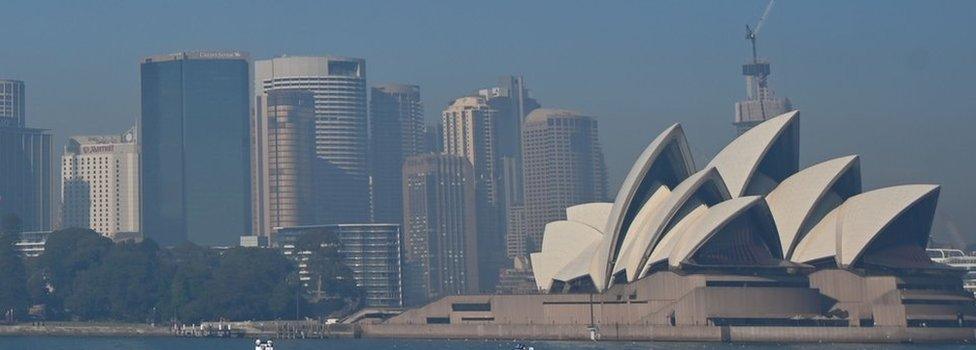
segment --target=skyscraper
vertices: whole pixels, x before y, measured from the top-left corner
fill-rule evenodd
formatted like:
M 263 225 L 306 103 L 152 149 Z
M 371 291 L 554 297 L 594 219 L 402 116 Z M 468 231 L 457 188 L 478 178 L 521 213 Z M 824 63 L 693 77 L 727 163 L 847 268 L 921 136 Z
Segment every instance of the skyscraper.
M 479 265 L 480 287 L 486 290 L 494 290 L 500 269 L 506 265 L 504 216 L 502 210 L 501 193 L 497 190 L 498 168 L 496 129 L 496 120 L 499 115 L 499 111 L 488 105 L 486 99 L 480 96 L 467 96 L 455 100 L 442 114 L 444 153 L 462 157 L 471 164 L 475 182 L 477 229 L 479 253 Z
M 62 227 L 73 227 L 90 228 L 112 239 L 120 232 L 140 233 L 139 222 L 139 152 L 136 136 L 137 131 L 133 128 L 120 135 L 92 136 L 76 136 L 70 138 L 64 148 L 61 164 L 62 183 L 61 202 Z
M 443 126 L 439 121 L 437 122 L 427 124 L 424 129 L 424 138 L 423 153 L 443 153 L 444 149 L 443 142 L 444 142 L 443 135 Z
M 523 148 L 525 200 L 521 219 L 523 230 L 510 233 L 508 240 L 523 240 L 532 245 L 529 251 L 535 251 L 541 248 L 542 235 L 546 223 L 565 219 L 565 208 L 581 203 L 605 201 L 607 197 L 607 175 L 602 151 L 598 138 L 597 121 L 592 117 L 585 116 L 573 111 L 554 109 L 537 109 L 530 114 L 523 125 Z M 528 251 L 516 254 L 524 256 Z M 520 244 L 510 244 L 516 247 Z
M 446 295 L 478 292 L 478 246 L 474 175 L 470 164 L 464 157 L 442 154 L 427 154 L 408 157 L 405 161 L 403 169 L 404 242 L 406 282 L 405 293 L 408 305 L 416 305 Z
M 51 230 L 53 217 L 52 210 L 54 180 L 52 171 L 53 161 L 52 136 L 46 129 L 26 128 L 26 89 L 23 81 L 15 80 L 0 80 L 0 216 L 14 213 L 21 221 L 21 229 L 25 231 Z
M 141 64 L 142 110 L 140 125 L 142 155 L 141 180 L 141 227 L 145 235 L 163 245 L 172 245 L 188 240 L 203 245 L 230 245 L 241 235 L 251 231 L 249 121 L 249 67 L 247 54 L 239 52 L 195 52 L 148 57 Z
M 271 235 L 274 228 L 313 224 L 315 219 L 314 172 L 315 147 L 314 130 L 314 96 L 311 91 L 299 89 L 277 89 L 258 96 L 256 103 L 266 109 L 264 113 L 260 113 L 262 120 L 257 124 L 263 127 L 255 133 L 260 140 L 261 148 L 254 150 L 254 157 L 264 166 L 253 169 L 256 180 L 256 191 L 254 195 L 254 229 L 263 236 Z
M 0 215 L 15 214 L 20 220 L 24 231 L 48 230 L 52 228 L 52 220 L 54 176 L 52 171 L 53 161 L 52 136 L 47 130 L 21 127 L 0 127 Z
M 415 85 L 403 85 L 392 84 L 373 87 L 371 91 L 370 104 L 370 141 L 371 205 L 372 221 L 380 223 L 402 223 L 402 168 L 405 157 L 424 153 L 425 132 L 424 119 L 419 87 Z
M 496 153 L 496 166 L 497 171 L 496 186 L 499 192 L 499 206 L 504 214 L 510 207 L 522 204 L 522 191 L 521 126 L 526 116 L 532 111 L 540 107 L 539 103 L 531 97 L 522 76 L 504 76 L 499 78 L 498 86 L 479 90 L 476 95 L 483 97 L 488 105 L 496 111 L 494 121 Z
M 348 223 L 362 223 L 368 221 L 369 207 L 369 190 L 367 162 L 367 102 L 365 61 L 361 59 L 330 56 L 306 57 L 295 56 L 255 61 L 254 93 L 256 98 L 276 89 L 304 89 L 313 91 L 315 100 L 315 200 L 318 205 L 315 221 L 319 224 Z M 255 104 L 254 130 L 262 130 L 266 126 L 260 125 L 265 108 Z M 254 151 L 259 152 L 265 146 L 255 137 Z M 255 158 L 255 169 L 263 168 L 259 160 Z
M 0 79 L 0 127 L 25 127 L 26 111 L 25 86 L 24 81 Z

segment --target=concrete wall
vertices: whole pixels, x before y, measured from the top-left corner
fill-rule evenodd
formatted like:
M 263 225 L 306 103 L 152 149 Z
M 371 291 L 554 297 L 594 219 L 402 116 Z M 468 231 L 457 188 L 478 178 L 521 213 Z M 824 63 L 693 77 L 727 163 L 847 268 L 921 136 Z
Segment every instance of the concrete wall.
M 600 341 L 647 341 L 756 342 L 790 343 L 805 342 L 816 343 L 827 342 L 892 343 L 961 342 L 970 343 L 976 342 L 976 331 L 972 328 L 921 328 L 887 327 L 858 328 L 850 327 L 769 327 L 662 326 L 614 325 L 599 328 Z M 590 333 L 586 327 L 567 325 L 418 325 L 372 324 L 362 326 L 363 337 L 385 337 L 451 339 L 548 340 L 590 340 Z

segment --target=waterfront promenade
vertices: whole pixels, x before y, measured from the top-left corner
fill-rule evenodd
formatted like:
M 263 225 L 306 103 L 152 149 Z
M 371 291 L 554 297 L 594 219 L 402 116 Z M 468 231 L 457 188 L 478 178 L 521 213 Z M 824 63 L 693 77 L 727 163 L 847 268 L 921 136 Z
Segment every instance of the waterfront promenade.
M 42 324 L 0 325 L 0 336 L 154 337 L 231 337 L 287 339 L 381 338 L 509 340 L 513 339 L 587 341 L 591 340 L 590 330 L 584 327 L 565 325 L 400 325 L 378 323 L 370 324 L 325 324 L 313 321 L 257 321 L 253 322 L 215 322 L 177 327 L 124 323 L 51 322 Z M 599 328 L 597 336 L 600 341 L 653 341 L 755 343 L 976 343 L 976 328 L 880 327 L 797 327 L 715 326 L 679 326 L 675 327 L 616 325 Z

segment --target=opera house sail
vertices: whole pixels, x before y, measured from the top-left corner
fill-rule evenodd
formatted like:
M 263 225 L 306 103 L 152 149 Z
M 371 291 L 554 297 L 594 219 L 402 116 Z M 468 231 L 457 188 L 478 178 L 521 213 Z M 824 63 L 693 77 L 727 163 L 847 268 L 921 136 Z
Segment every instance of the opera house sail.
M 769 119 L 735 138 L 702 168 L 696 165 L 681 125 L 675 124 L 656 136 L 631 167 L 613 203 L 587 203 L 566 208 L 566 220 L 550 222 L 545 227 L 540 251 L 531 254 L 531 264 L 540 295 L 455 295 L 387 320 L 389 324 L 428 323 L 514 325 L 584 325 L 593 330 L 607 324 L 618 328 L 618 339 L 644 339 L 654 327 L 727 327 L 826 327 L 839 328 L 862 327 L 850 340 L 889 339 L 971 339 L 976 321 L 976 305 L 972 294 L 962 289 L 961 270 L 933 262 L 925 254 L 940 189 L 939 185 L 902 185 L 865 191 L 862 187 L 859 156 L 852 155 L 829 159 L 801 169 L 799 159 L 800 111 L 792 111 Z M 796 331 L 791 335 L 812 340 L 830 340 L 823 331 Z M 911 330 L 934 327 L 970 330 L 962 333 L 916 332 Z M 479 304 L 477 316 L 456 305 Z M 631 327 L 634 334 L 620 337 L 620 326 Z

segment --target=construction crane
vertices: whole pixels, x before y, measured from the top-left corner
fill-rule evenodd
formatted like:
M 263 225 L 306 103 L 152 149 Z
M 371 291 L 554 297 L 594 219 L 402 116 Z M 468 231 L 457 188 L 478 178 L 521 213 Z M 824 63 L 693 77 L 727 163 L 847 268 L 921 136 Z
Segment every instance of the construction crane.
M 743 74 L 750 78 L 749 81 L 748 98 L 757 100 L 760 108 L 761 121 L 768 119 L 765 103 L 765 101 L 768 96 L 767 80 L 770 72 L 770 67 L 768 62 L 761 62 L 758 57 L 756 45 L 756 40 L 764 22 L 773 7 L 775 0 L 770 0 L 767 5 L 762 15 L 759 19 L 754 29 L 746 24 L 746 39 L 751 42 L 752 54 L 752 62 L 743 66 Z
M 771 10 L 775 3 L 775 0 L 770 0 L 765 8 L 763 13 L 755 26 L 755 29 L 750 28 L 750 26 L 746 24 L 746 39 L 751 42 L 752 50 L 753 62 L 758 62 L 758 58 L 757 54 L 756 43 L 757 36 L 762 27 L 765 20 L 768 16 Z

